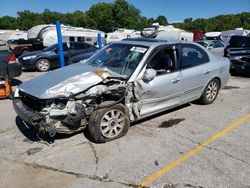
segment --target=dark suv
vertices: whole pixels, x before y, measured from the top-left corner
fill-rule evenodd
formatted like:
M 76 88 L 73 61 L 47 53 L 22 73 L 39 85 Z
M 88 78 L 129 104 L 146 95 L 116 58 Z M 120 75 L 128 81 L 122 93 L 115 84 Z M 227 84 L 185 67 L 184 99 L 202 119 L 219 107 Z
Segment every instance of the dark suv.
M 229 45 L 225 48 L 224 55 L 225 57 L 229 57 L 231 63 L 231 67 L 230 68 L 232 72 L 236 70 L 238 68 L 245 69 L 246 67 L 250 67 L 250 36 L 240 36 L 234 35 L 236 36 L 232 36 L 229 42 Z
M 54 44 L 40 51 L 30 52 L 26 54 L 19 57 L 18 60 L 23 66 L 24 68 L 31 69 L 36 69 L 43 72 L 47 71 L 53 68 L 59 68 L 60 66 L 59 54 L 58 45 Z M 63 43 L 64 57 L 65 61 L 65 65 L 70 64 L 71 60 L 70 59 L 76 55 L 81 54 L 92 52 L 97 50 L 97 47 L 94 46 L 86 43 L 76 42 L 71 42 L 67 43 Z

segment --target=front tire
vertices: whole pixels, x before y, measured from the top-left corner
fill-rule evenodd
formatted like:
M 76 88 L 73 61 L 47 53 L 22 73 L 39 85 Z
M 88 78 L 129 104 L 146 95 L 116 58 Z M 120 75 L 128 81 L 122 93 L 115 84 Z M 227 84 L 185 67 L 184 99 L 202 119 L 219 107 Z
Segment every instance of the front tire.
M 47 59 L 39 59 L 36 64 L 37 70 L 41 72 L 45 72 L 50 70 L 51 66 L 50 61 Z
M 202 94 L 201 98 L 199 100 L 200 103 L 205 105 L 213 103 L 217 97 L 217 96 L 219 92 L 220 86 L 219 80 L 216 78 L 215 78 L 211 80 L 206 87 Z
M 103 143 L 117 139 L 127 134 L 130 125 L 129 114 L 127 108 L 122 104 L 117 104 L 113 106 L 112 107 L 99 109 L 91 113 L 89 121 L 88 128 L 89 134 L 92 140 L 97 143 Z

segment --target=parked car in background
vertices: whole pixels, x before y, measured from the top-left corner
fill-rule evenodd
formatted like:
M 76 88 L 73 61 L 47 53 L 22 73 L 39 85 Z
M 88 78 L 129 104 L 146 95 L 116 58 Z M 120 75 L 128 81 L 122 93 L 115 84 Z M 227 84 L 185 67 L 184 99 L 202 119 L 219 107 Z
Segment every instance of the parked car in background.
M 233 35 L 229 41 L 229 45 L 225 48 L 224 55 L 224 56 L 229 58 L 231 63 L 230 71 L 233 72 L 237 69 L 239 68 L 243 69 L 248 68 L 250 67 L 250 36 L 239 36 L 235 35 L 234 37 Z
M 58 46 L 59 45 L 55 44 L 46 48 L 41 51 L 30 52 L 26 54 L 19 57 L 18 60 L 23 66 L 24 68 L 31 69 L 36 69 L 43 72 L 48 71 L 51 69 L 60 67 L 60 63 Z M 97 47 L 94 46 L 87 43 L 75 42 L 71 42 L 67 43 L 63 43 L 64 57 L 65 61 L 65 65 L 70 64 L 70 58 L 74 57 L 74 56 L 79 54 L 92 52 L 97 50 Z
M 153 39 L 128 39 L 108 45 L 84 62 L 71 65 L 66 67 L 32 79 L 23 84 L 16 90 L 13 102 L 14 108 L 17 113 L 22 119 L 35 127 L 42 133 L 47 133 L 53 137 L 57 133 L 71 133 L 87 128 L 93 141 L 98 142 L 105 142 L 113 140 L 125 135 L 129 128 L 131 122 L 141 119 L 174 107 L 196 100 L 203 104 L 208 104 L 213 103 L 219 92 L 220 88 L 224 87 L 230 77 L 229 72 L 229 68 L 230 64 L 228 59 L 214 56 L 206 49 L 195 43 L 181 41 L 172 43 L 165 41 Z
M 224 42 L 220 40 L 203 40 L 199 41 L 195 41 L 199 44 L 210 50 L 213 54 L 219 56 L 223 56 L 224 54 L 224 50 L 226 46 Z
M 83 53 L 76 55 L 75 56 L 71 58 L 71 63 L 77 63 L 81 61 L 89 59 L 91 56 L 98 52 L 98 50 L 96 51 L 91 52 Z
M 13 53 L 13 52 L 6 50 L 1 50 L 0 53 L 0 99 L 9 97 L 11 94 L 11 78 L 15 77 L 20 76 L 22 72 L 22 68 L 21 65 L 16 62 L 16 59 L 14 54 Z

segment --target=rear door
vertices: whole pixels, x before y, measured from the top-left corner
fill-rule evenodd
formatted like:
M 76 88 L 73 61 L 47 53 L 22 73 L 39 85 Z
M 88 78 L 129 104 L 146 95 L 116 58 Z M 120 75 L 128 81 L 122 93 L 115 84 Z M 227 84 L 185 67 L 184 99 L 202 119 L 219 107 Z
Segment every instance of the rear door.
M 196 99 L 200 97 L 205 86 L 207 82 L 211 79 L 212 79 L 212 70 L 208 55 L 207 54 L 203 49 L 196 45 L 192 44 L 184 44 L 182 45 L 181 56 L 180 73 L 181 85 L 183 92 L 183 94 L 181 98 L 182 103 L 185 103 Z

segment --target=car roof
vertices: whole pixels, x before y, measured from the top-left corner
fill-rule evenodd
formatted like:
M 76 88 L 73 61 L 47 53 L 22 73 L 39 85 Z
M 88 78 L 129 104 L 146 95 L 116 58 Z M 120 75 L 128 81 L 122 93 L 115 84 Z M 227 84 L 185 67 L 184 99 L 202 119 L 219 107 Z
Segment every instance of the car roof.
M 197 43 L 191 41 L 177 40 L 169 40 L 171 41 L 166 40 L 151 38 L 129 38 L 127 39 L 123 39 L 123 40 L 118 42 L 114 42 L 114 43 L 125 44 L 139 45 L 144 46 L 151 48 L 154 48 L 161 45 L 171 45 L 184 44 L 188 44 L 197 45 Z
M 129 44 L 136 45 L 140 45 L 149 47 L 152 46 L 164 44 L 171 44 L 173 43 L 166 40 L 163 40 L 151 38 L 129 38 L 127 39 L 122 39 L 124 40 L 117 42 L 120 43 Z M 178 43 L 180 43 L 179 41 Z

